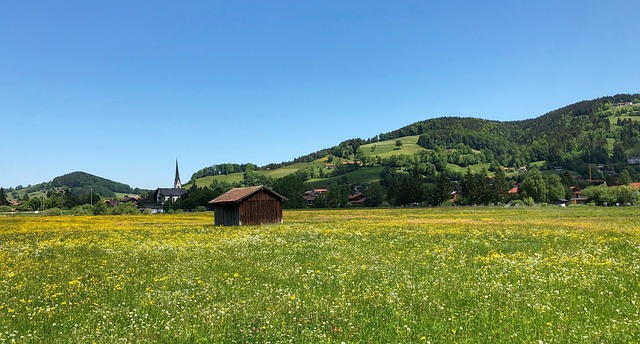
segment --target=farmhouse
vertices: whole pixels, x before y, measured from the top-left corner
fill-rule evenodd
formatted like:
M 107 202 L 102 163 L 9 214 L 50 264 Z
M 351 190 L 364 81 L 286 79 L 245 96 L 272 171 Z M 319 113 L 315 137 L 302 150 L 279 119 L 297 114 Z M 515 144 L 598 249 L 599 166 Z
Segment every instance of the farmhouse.
M 254 187 L 236 188 L 232 189 L 209 202 L 214 208 L 214 222 L 217 227 L 221 225 L 228 226 L 257 225 L 272 223 L 282 223 L 282 204 L 287 198 L 263 186 L 256 186 Z
M 640 157 L 629 157 L 627 160 L 628 164 L 640 164 Z
M 367 197 L 360 192 L 359 191 L 352 195 L 349 195 L 348 198 L 348 203 L 352 205 L 360 205 L 367 201 Z
M 305 192 L 305 193 L 302 197 L 304 201 L 305 201 L 307 205 L 312 205 L 315 201 L 318 196 L 319 195 L 328 193 L 328 189 L 324 188 L 315 188 L 317 189 L 310 190 Z

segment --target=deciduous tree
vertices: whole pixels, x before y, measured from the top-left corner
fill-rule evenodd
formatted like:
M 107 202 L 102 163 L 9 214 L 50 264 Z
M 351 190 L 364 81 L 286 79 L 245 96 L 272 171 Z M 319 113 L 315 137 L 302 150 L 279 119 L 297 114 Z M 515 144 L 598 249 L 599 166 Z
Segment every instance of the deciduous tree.
M 531 197 L 536 202 L 547 202 L 548 192 L 546 183 L 540 171 L 536 168 L 530 168 L 528 176 L 524 180 L 521 187 L 526 197 Z

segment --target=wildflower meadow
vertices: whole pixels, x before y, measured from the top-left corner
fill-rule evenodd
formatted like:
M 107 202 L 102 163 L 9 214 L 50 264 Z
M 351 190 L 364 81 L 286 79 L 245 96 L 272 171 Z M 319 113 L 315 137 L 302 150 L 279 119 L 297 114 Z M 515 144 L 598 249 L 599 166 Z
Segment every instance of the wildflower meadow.
M 640 329 L 640 207 L 535 207 L 511 208 L 364 209 L 285 211 L 283 224 L 247 227 L 213 227 L 213 213 L 116 216 L 0 216 L 0 343 L 156 342 L 283 343 L 448 343 L 506 342 L 539 343 L 590 343 L 613 342 L 639 343 Z

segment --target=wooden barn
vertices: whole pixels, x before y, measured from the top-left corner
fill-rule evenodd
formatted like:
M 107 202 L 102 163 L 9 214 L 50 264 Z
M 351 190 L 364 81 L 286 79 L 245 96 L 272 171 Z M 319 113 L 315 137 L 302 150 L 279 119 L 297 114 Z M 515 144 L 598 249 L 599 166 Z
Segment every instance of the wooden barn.
M 213 205 L 215 215 L 214 216 L 216 227 L 221 225 L 228 226 L 257 225 L 272 223 L 282 223 L 282 204 L 287 198 L 263 186 L 254 186 L 256 187 L 235 188 L 208 202 Z

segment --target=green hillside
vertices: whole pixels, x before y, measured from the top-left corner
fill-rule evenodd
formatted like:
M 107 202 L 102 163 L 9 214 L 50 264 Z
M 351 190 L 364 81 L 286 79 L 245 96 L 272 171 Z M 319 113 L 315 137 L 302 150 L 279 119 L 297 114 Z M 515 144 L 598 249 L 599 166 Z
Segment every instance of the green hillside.
M 262 167 L 232 164 L 213 165 L 195 173 L 192 179 L 199 186 L 209 186 L 212 182 L 223 183 L 228 186 L 249 185 L 255 183 L 272 184 L 276 180 L 292 176 L 304 182 L 305 188 L 322 187 L 344 181 L 350 184 L 367 184 L 381 180 L 381 172 L 386 168 L 404 173 L 399 176 L 421 175 L 425 182 L 435 183 L 434 177 L 441 172 L 445 172 L 455 178 L 461 178 L 469 168 L 475 175 L 486 169 L 491 176 L 497 165 L 508 168 L 507 178 L 523 178 L 528 173 L 520 173 L 521 168 L 535 166 L 542 170 L 548 169 L 545 175 L 559 169 L 584 178 L 588 175 L 588 166 L 595 164 L 613 166 L 618 172 L 625 168 L 627 156 L 640 156 L 640 94 L 624 94 L 579 102 L 550 112 L 533 119 L 509 122 L 493 121 L 475 118 L 453 117 L 435 118 L 414 123 L 393 131 L 365 139 L 354 138 L 342 142 L 335 146 L 317 151 L 288 162 L 270 164 Z M 640 172 L 632 168 L 627 171 L 633 176 L 640 176 Z M 250 180 L 244 180 L 247 168 L 250 174 Z M 604 178 L 607 174 L 599 173 L 598 178 Z M 327 168 L 326 163 L 331 163 L 333 167 Z
M 226 183 L 237 183 L 241 182 L 244 178 L 244 173 L 240 172 L 224 175 L 207 176 L 200 178 L 196 179 L 195 183 L 199 187 L 203 187 L 211 185 L 213 182 Z M 188 183 L 183 187 L 187 188 L 191 187 L 192 183 Z
M 295 163 L 276 169 L 262 172 L 266 175 L 272 178 L 281 178 L 288 175 L 304 169 L 313 169 L 317 170 L 325 167 L 327 158 L 320 158 L 322 159 L 317 159 L 311 162 L 307 162 Z
M 328 187 L 333 184 L 336 184 L 344 180 L 351 184 L 364 184 L 376 182 L 380 180 L 380 174 L 383 168 L 381 167 L 363 167 L 353 172 L 338 176 L 326 178 L 309 180 L 304 183 L 308 189 Z
M 625 150 L 625 154 L 628 156 L 633 157 L 640 157 L 640 143 L 639 143 Z
M 571 197 L 563 192 L 579 180 L 580 187 L 588 187 L 591 179 L 606 181 L 608 185 L 618 185 L 640 180 L 640 164 L 631 164 L 628 158 L 640 156 L 640 94 L 623 94 L 575 103 L 528 120 L 504 122 L 467 117 L 442 117 L 416 122 L 401 128 L 366 139 L 354 138 L 346 140 L 332 147 L 319 150 L 286 162 L 257 166 L 253 164 L 222 163 L 205 167 L 193 174 L 185 187 L 189 188 L 194 184 L 200 188 L 189 193 L 182 204 L 196 205 L 194 199 L 208 200 L 213 194 L 219 194 L 233 187 L 267 185 L 291 200 L 289 207 L 300 207 L 308 205 L 300 197 L 307 189 L 330 186 L 332 200 L 327 202 L 328 206 L 344 205 L 346 201 L 336 199 L 346 197 L 359 186 L 371 193 L 366 205 L 381 204 L 383 200 L 391 205 L 424 204 L 436 205 L 449 200 L 450 191 L 455 187 L 465 199 L 462 204 L 489 203 L 487 196 L 470 194 L 471 190 L 485 190 L 490 187 L 460 189 L 467 183 L 478 183 L 488 175 L 502 181 L 499 189 L 503 190 L 529 177 L 543 175 L 555 195 L 543 201 L 553 202 L 560 196 Z M 134 193 L 128 185 L 80 172 L 74 172 L 33 187 L 7 190 L 10 197 L 18 198 L 27 193 L 33 198 L 44 195 L 42 189 L 50 199 L 60 192 L 85 198 L 91 193 L 105 197 L 122 193 Z M 506 196 L 502 195 L 491 198 L 496 202 L 505 202 Z M 563 185 L 559 186 L 554 174 L 560 175 Z
M 381 141 L 360 146 L 360 149 L 365 157 L 372 158 L 378 156 L 382 158 L 386 158 L 395 155 L 412 155 L 420 151 L 425 150 L 425 148 L 419 146 L 417 143 L 419 136 L 417 135 L 410 136 L 407 136 L 396 139 Z M 403 142 L 401 146 L 396 145 L 397 141 Z
M 318 159 L 311 162 L 301 163 L 295 163 L 271 170 L 259 170 L 254 172 L 275 179 L 281 178 L 301 170 L 313 170 L 318 171 L 323 168 L 325 168 L 326 162 L 326 158 Z M 244 172 L 237 172 L 235 173 L 201 177 L 195 180 L 197 186 L 200 187 L 210 186 L 213 182 L 234 184 L 241 183 L 244 179 Z M 190 183 L 185 185 L 186 189 L 192 185 Z
M 488 170 L 490 166 L 490 163 L 481 163 L 483 164 L 479 164 L 471 165 L 466 167 L 462 167 L 454 164 L 447 164 L 447 168 L 452 172 L 460 173 L 462 174 L 466 173 L 469 168 L 473 173 L 478 173 L 482 171 L 482 169 Z
M 115 197 L 117 192 L 120 193 L 131 193 L 132 189 L 129 185 L 117 182 L 90 174 L 83 172 L 73 172 L 55 178 L 50 182 L 51 187 L 58 188 L 64 187 L 68 188 L 70 193 L 76 195 L 94 193 L 106 197 Z

